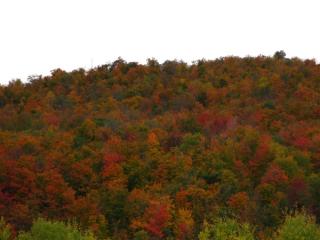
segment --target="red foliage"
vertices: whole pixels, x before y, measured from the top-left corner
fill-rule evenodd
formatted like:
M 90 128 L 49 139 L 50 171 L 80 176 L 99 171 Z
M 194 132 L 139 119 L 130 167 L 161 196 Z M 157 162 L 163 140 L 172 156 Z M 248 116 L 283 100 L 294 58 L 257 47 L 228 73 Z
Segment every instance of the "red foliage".
M 249 200 L 249 198 L 246 192 L 238 192 L 230 197 L 228 201 L 228 205 L 232 208 L 237 209 L 241 209 L 245 208 L 248 204 Z
M 262 185 L 263 184 L 267 183 L 276 185 L 280 184 L 280 185 L 288 182 L 288 177 L 285 173 L 278 165 L 274 164 L 272 164 L 268 169 L 261 181 Z
M 186 208 L 190 206 L 190 201 L 189 203 L 188 199 L 190 195 L 190 194 L 187 190 L 181 189 L 180 191 L 176 193 L 175 201 L 176 201 L 177 206 L 184 207 Z
M 123 160 L 123 156 L 117 153 L 106 153 L 104 156 L 104 166 L 107 167 L 113 164 L 121 162 Z
M 234 165 L 236 172 L 239 172 L 242 176 L 243 177 L 247 177 L 249 174 L 249 172 L 246 166 L 245 165 L 241 160 L 236 160 L 234 161 Z
M 309 191 L 308 186 L 304 179 L 299 177 L 293 178 L 289 185 L 288 190 L 288 199 L 289 201 L 292 205 L 296 203 L 304 203 L 304 200 L 308 198 L 309 194 Z
M 182 240 L 186 239 L 189 234 L 190 234 L 190 230 L 187 224 L 182 222 L 183 223 L 179 223 L 178 226 L 178 234 L 177 238 L 178 240 Z
M 144 229 L 150 233 L 150 234 L 160 238 L 164 238 L 164 234 L 163 231 L 166 226 L 167 225 L 170 218 L 170 215 L 169 210 L 167 205 L 163 204 L 156 203 L 152 203 L 147 210 L 147 215 L 149 216 L 149 220 L 148 221 L 145 225 Z
M 68 186 L 66 182 L 64 181 L 63 176 L 59 173 L 57 169 L 51 169 L 46 171 L 43 173 L 39 173 L 37 179 L 38 188 L 36 192 L 37 196 L 38 205 L 43 208 L 43 214 L 49 217 L 55 217 L 60 219 L 64 219 L 71 216 L 73 212 L 73 209 L 75 202 L 74 190 Z
M 209 122 L 211 118 L 211 116 L 209 112 L 205 112 L 201 113 L 198 117 L 198 119 L 197 119 L 199 124 L 202 125 L 207 125 Z
M 312 142 L 308 137 L 304 136 L 297 136 L 293 141 L 293 145 L 300 149 L 305 150 L 309 148 L 310 146 L 311 148 Z
M 237 213 L 241 219 L 246 219 L 247 217 L 249 208 L 251 207 L 249 203 L 249 197 L 247 193 L 245 192 L 238 192 L 230 197 L 227 203 L 230 208 L 235 211 L 236 215 Z
M 43 115 L 43 119 L 46 124 L 50 126 L 50 125 L 54 126 L 58 126 L 60 124 L 60 120 L 57 114 L 58 113 L 46 113 Z
M 259 144 L 253 157 L 249 162 L 249 166 L 253 176 L 258 177 L 264 169 L 269 159 L 266 157 L 268 157 L 269 149 L 269 144 L 271 140 L 271 139 L 268 135 L 264 135 L 260 137 Z
M 103 176 L 109 176 L 120 162 L 123 160 L 123 156 L 117 153 L 106 153 L 104 156 L 104 163 Z
M 285 129 L 284 129 L 280 132 L 280 136 L 288 143 L 302 150 L 306 150 L 311 149 L 314 145 L 311 139 L 313 137 L 311 137 L 317 129 L 313 126 L 303 121 L 301 121 L 294 124 L 290 125 Z
M 261 110 L 255 112 L 251 115 L 250 120 L 252 121 L 256 124 L 258 124 L 262 122 L 265 118 L 266 117 L 265 113 Z
M 219 113 L 207 112 L 207 111 L 200 114 L 197 119 L 198 123 L 209 131 L 212 135 L 219 134 L 229 129 L 235 128 L 236 124 L 236 118 L 229 114 L 223 113 Z

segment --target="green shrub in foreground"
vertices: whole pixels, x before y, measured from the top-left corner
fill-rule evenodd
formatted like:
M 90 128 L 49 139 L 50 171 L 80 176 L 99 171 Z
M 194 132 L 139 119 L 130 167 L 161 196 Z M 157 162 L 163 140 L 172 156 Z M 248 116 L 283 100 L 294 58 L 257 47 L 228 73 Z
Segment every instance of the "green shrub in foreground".
M 225 220 L 221 219 L 217 219 L 212 225 L 210 224 L 206 226 L 204 230 L 200 232 L 199 236 L 199 240 L 254 240 L 254 236 L 253 231 L 249 224 L 243 223 L 245 224 L 238 223 L 236 220 L 232 219 L 227 219 Z
M 307 214 L 303 211 L 303 212 L 292 214 L 288 214 L 285 219 L 285 221 L 281 227 L 279 229 L 276 235 L 275 240 L 319 240 L 320 238 L 320 228 L 316 225 L 314 217 Z
M 70 225 L 66 225 L 65 223 L 61 222 L 50 221 L 40 218 L 34 222 L 30 231 L 28 232 L 20 233 L 17 238 L 17 240 L 95 240 L 94 236 L 90 232 L 84 233 L 80 232 L 80 231 L 77 227 Z
M 0 221 L 0 240 L 9 240 L 11 235 L 11 232 L 9 227 L 5 222 L 3 218 L 1 216 Z

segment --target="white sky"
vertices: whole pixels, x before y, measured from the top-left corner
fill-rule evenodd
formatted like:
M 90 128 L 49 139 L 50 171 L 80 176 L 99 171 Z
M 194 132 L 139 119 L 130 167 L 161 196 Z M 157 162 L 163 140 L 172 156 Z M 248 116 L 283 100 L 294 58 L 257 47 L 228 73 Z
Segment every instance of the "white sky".
M 284 50 L 289 57 L 296 56 L 303 58 L 314 58 L 320 61 L 320 0 L 180 0 L 26 0 L 0 0 L 0 83 L 5 84 L 12 79 L 19 78 L 24 81 L 31 75 L 48 75 L 52 69 L 61 68 L 69 71 L 81 67 L 87 68 L 114 61 L 120 56 L 127 61 L 136 61 L 144 63 L 147 58 L 155 57 L 160 62 L 169 59 L 180 59 L 189 62 L 202 58 L 213 59 L 222 56 L 231 55 L 242 56 L 271 55 L 278 50 Z

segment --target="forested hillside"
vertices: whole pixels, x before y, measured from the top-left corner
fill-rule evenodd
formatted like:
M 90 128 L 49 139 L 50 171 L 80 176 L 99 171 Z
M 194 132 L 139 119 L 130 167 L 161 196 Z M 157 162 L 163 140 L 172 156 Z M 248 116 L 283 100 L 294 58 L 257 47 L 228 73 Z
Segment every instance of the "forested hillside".
M 202 60 L 189 64 L 177 61 L 167 61 L 161 64 L 152 58 L 144 65 L 119 59 L 111 64 L 102 65 L 87 71 L 80 69 L 69 72 L 58 69 L 54 70 L 50 76 L 30 78 L 29 82 L 12 81 L 6 86 L 0 86 L 0 214 L 3 218 L 0 222 L 0 233 L 8 231 L 14 238 L 22 231 L 30 232 L 37 224 L 49 229 L 46 224 L 73 231 L 70 224 L 76 224 L 87 237 L 82 239 L 234 239 L 291 239 L 280 236 L 296 228 L 294 224 L 314 232 L 319 237 L 319 227 L 313 222 L 320 219 L 320 67 L 314 60 L 288 59 L 283 52 L 278 52 L 272 57 L 225 57 L 210 61 Z M 20 239 L 39 239 L 25 233 Z M 224 237 L 218 238 L 217 232 L 225 232 Z M 232 233 L 243 238 L 231 238 Z

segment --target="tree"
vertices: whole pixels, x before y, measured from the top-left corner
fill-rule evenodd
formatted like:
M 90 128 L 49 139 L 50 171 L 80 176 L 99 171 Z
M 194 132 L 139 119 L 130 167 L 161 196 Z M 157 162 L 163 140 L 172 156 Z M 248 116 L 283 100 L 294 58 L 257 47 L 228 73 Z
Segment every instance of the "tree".
M 53 71 L 52 76 L 31 78 L 29 83 L 14 81 L 5 86 L 0 86 L 0 213 L 10 225 L 13 235 L 18 231 L 30 229 L 34 220 L 40 216 L 57 221 L 76 220 L 80 228 L 90 228 L 100 240 L 110 235 L 114 239 L 196 239 L 202 229 L 212 239 L 215 227 L 224 226 L 224 232 L 238 231 L 245 222 L 256 223 L 259 239 L 266 240 L 283 221 L 283 209 L 303 206 L 320 219 L 320 106 L 320 68 L 315 61 L 286 58 L 285 53 L 280 51 L 273 57 L 227 57 L 214 60 L 202 60 L 189 64 L 177 61 L 168 61 L 162 64 L 152 59 L 145 65 L 119 59 L 112 64 L 103 65 L 88 71 L 81 69 L 69 73 L 59 69 Z M 211 224 L 212 231 L 205 231 L 202 227 L 204 220 L 216 217 L 234 217 L 239 222 L 234 224 L 228 219 Z
M 180 240 L 194 239 L 193 238 L 194 222 L 191 211 L 187 209 L 179 209 L 177 214 L 176 233 L 176 238 Z
M 213 224 L 208 224 L 206 225 L 204 230 L 200 232 L 199 236 L 199 240 L 212 240 L 210 239 L 219 240 L 255 240 L 252 227 L 248 224 L 246 223 L 242 224 L 233 219 L 216 219 Z
M 30 232 L 23 232 L 18 235 L 17 240 L 74 240 L 96 240 L 92 233 L 88 232 L 81 232 L 76 226 L 68 224 L 61 222 L 52 221 L 39 218 L 33 224 Z
M 201 150 L 201 147 L 203 147 L 204 139 L 203 135 L 199 134 L 201 133 L 197 133 L 193 134 L 189 133 L 184 136 L 181 144 L 180 147 L 183 152 L 192 152 Z
M 8 240 L 10 239 L 11 233 L 9 225 L 5 223 L 4 219 L 3 218 L 2 216 L 0 219 L 0 240 Z
M 272 164 L 268 169 L 265 174 L 262 178 L 261 180 L 262 184 L 266 183 L 276 185 L 274 186 L 279 186 L 287 184 L 288 178 L 285 173 L 278 165 L 274 164 Z
M 171 217 L 170 212 L 169 205 L 164 204 L 156 202 L 152 202 L 149 207 L 146 211 L 146 215 L 148 218 L 147 222 L 144 226 L 144 228 L 147 232 L 153 236 L 160 238 L 163 238 L 165 235 L 164 231 L 168 224 Z
M 300 212 L 294 212 L 296 213 L 286 215 L 285 220 L 283 224 L 278 230 L 274 239 L 277 240 L 319 240 L 320 238 L 320 230 L 319 226 L 317 226 L 315 222 L 315 218 L 311 215 L 309 215 L 304 211 Z
M 282 50 L 278 51 L 275 52 L 273 57 L 277 59 L 284 59 L 286 55 L 286 53 Z
M 310 199 L 310 194 L 309 189 L 307 184 L 303 178 L 296 177 L 291 180 L 291 181 L 288 188 L 288 200 L 291 205 L 292 206 L 296 205 L 301 206 L 308 206 L 308 202 Z
M 228 203 L 228 205 L 237 215 L 241 220 L 247 220 L 250 208 L 251 207 L 252 207 L 249 201 L 249 197 L 247 193 L 245 192 L 238 192 L 230 197 L 227 203 Z

